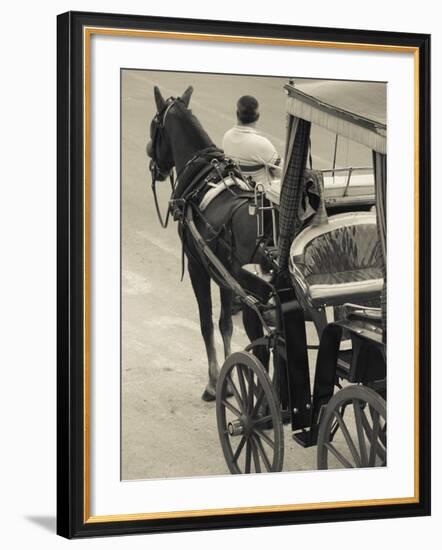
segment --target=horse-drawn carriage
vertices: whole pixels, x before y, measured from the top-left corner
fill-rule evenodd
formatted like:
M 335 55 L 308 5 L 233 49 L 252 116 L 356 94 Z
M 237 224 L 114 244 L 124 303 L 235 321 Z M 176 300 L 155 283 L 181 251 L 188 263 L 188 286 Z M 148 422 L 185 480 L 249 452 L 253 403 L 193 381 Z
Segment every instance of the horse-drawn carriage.
M 385 113 L 373 110 L 369 97 L 361 97 L 361 90 L 352 98 L 350 85 L 343 96 L 352 106 L 351 112 L 340 102 L 332 104 L 327 97 L 327 85 L 321 85 L 317 95 L 291 83 L 285 86 L 287 98 L 288 128 L 284 167 L 280 185 L 252 189 L 237 168 L 212 145 L 204 141 L 178 165 L 175 157 L 179 182 L 175 186 L 169 207 L 180 224 L 183 247 L 189 259 L 189 269 L 200 309 L 201 326 L 209 357 L 209 391 L 215 369 L 211 370 L 210 335 L 204 325 L 203 300 L 195 283 L 195 265 L 201 265 L 230 297 L 234 292 L 243 300 L 245 328 L 251 342 L 245 351 L 230 353 L 229 325 L 223 335 L 226 359 L 216 382 L 216 411 L 219 436 L 226 462 L 231 473 L 279 471 L 283 468 L 284 426 L 288 425 L 294 439 L 304 447 L 317 446 L 317 468 L 340 467 L 371 467 L 385 465 L 387 452 L 386 407 L 385 252 L 386 134 Z M 311 130 L 314 124 L 371 150 L 373 167 L 314 170 L 309 159 L 314 148 Z M 186 91 L 182 99 L 157 100 L 157 116 L 152 125 L 150 150 L 153 180 L 168 173 L 174 162 L 164 162 L 164 149 L 173 150 L 172 123 L 165 120 L 174 108 L 187 109 Z M 323 179 L 345 174 L 344 200 L 327 202 Z M 373 183 L 375 202 L 371 190 L 348 201 L 351 176 L 359 173 Z M 234 195 L 227 220 L 213 221 L 222 196 Z M 251 219 L 255 228 L 253 254 L 241 254 L 241 237 L 248 233 Z M 208 187 L 215 199 L 201 211 Z M 312 326 L 320 344 L 311 343 Z M 217 195 L 211 190 L 217 186 L 221 190 Z M 316 352 L 316 367 L 310 365 Z M 313 388 L 310 381 L 311 371 L 314 375 Z M 219 324 L 222 331 L 223 311 Z

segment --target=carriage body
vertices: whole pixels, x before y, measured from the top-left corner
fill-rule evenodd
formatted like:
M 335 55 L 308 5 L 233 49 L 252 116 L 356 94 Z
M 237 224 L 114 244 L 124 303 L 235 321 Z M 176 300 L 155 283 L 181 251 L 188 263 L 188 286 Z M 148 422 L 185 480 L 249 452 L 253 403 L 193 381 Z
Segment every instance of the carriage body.
M 232 473 L 251 472 L 254 464 L 256 472 L 282 470 L 282 424 L 290 423 L 293 438 L 304 447 L 318 445 L 318 468 L 328 468 L 330 458 L 337 460 L 339 467 L 364 467 L 386 465 L 386 400 L 385 245 L 386 139 L 385 104 L 380 85 L 360 86 L 352 96 L 352 83 L 320 82 L 301 86 L 286 84 L 288 125 L 285 165 L 281 182 L 272 182 L 263 192 L 279 218 L 279 233 L 273 237 L 278 249 L 263 246 L 263 252 L 273 264 L 273 270 L 264 272 L 258 264 L 243 266 L 241 285 L 255 301 L 266 323 L 266 336 L 247 347 L 246 354 L 267 347 L 273 358 L 273 375 L 269 376 L 250 356 L 237 354 L 225 362 L 217 389 L 217 415 L 220 438 L 227 464 Z M 372 160 L 372 166 L 333 166 L 316 170 L 321 188 L 315 212 L 307 218 L 302 207 L 309 181 L 307 165 L 314 143 L 311 129 L 316 126 L 324 129 L 367 150 Z M 229 424 L 226 389 L 236 384 L 232 378 L 235 368 L 238 388 L 234 392 L 237 403 L 232 420 Z M 334 447 L 333 440 L 341 428 L 350 451 L 347 458 Z M 308 343 L 305 324 L 313 322 L 320 345 Z M 354 410 L 353 428 L 357 435 L 352 439 L 344 419 L 344 411 Z M 312 348 L 317 350 L 313 385 L 310 379 L 309 352 Z M 245 455 L 242 468 L 239 464 L 243 447 Z M 266 435 L 266 425 L 274 436 Z

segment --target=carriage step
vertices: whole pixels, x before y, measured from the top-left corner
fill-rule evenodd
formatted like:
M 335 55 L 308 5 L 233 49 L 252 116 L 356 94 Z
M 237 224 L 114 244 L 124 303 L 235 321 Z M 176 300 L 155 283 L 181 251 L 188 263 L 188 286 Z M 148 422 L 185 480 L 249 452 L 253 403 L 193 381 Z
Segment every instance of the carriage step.
M 308 430 L 304 429 L 300 431 L 292 433 L 292 439 L 304 448 L 308 448 L 317 445 L 318 430 L 318 426 L 314 426 Z

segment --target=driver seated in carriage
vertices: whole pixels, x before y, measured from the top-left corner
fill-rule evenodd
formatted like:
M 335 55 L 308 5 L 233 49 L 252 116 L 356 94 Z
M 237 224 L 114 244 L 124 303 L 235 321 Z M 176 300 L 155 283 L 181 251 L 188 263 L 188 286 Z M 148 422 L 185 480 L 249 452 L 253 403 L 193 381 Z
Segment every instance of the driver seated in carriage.
M 255 126 L 260 116 L 259 109 L 259 103 L 255 97 L 248 95 L 244 95 L 237 100 L 236 110 L 237 124 L 227 131 L 224 135 L 222 145 L 225 155 L 237 163 L 242 173 L 254 185 L 259 184 L 268 185 L 279 173 L 282 160 L 276 149 L 269 139 L 259 133 Z M 233 301 L 232 312 L 236 315 L 242 308 L 241 301 L 236 296 Z
M 239 166 L 245 177 L 249 177 L 256 183 L 266 184 L 279 175 L 282 159 L 274 146 L 269 139 L 260 134 L 256 128 L 256 125 L 260 115 L 259 110 L 259 104 L 255 96 L 245 95 L 238 99 L 236 112 L 237 124 L 226 132 L 223 139 L 222 147 L 226 156 L 232 158 Z

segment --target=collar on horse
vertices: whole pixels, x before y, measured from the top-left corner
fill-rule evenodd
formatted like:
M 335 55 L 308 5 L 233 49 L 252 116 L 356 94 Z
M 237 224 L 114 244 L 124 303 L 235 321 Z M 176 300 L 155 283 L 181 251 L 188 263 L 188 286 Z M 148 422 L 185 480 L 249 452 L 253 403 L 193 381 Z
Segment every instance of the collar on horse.
M 172 205 L 182 199 L 187 198 L 201 180 L 205 183 L 205 178 L 216 169 L 215 165 L 212 161 L 224 157 L 224 153 L 214 146 L 211 146 L 197 152 L 186 164 L 177 175 L 176 180 L 174 179 L 172 170 L 169 177 L 171 190 L 171 194 L 165 217 L 161 214 L 157 193 L 156 186 L 159 171 L 155 161 L 151 160 L 150 167 L 152 178 L 151 186 L 158 218 L 161 226 L 165 229 L 168 225 L 169 218 L 171 211 Z M 179 183 L 183 180 L 185 175 L 189 168 L 202 162 L 204 162 L 200 169 L 194 174 L 191 182 L 185 186 L 186 193 L 184 198 L 184 191 L 179 190 Z

